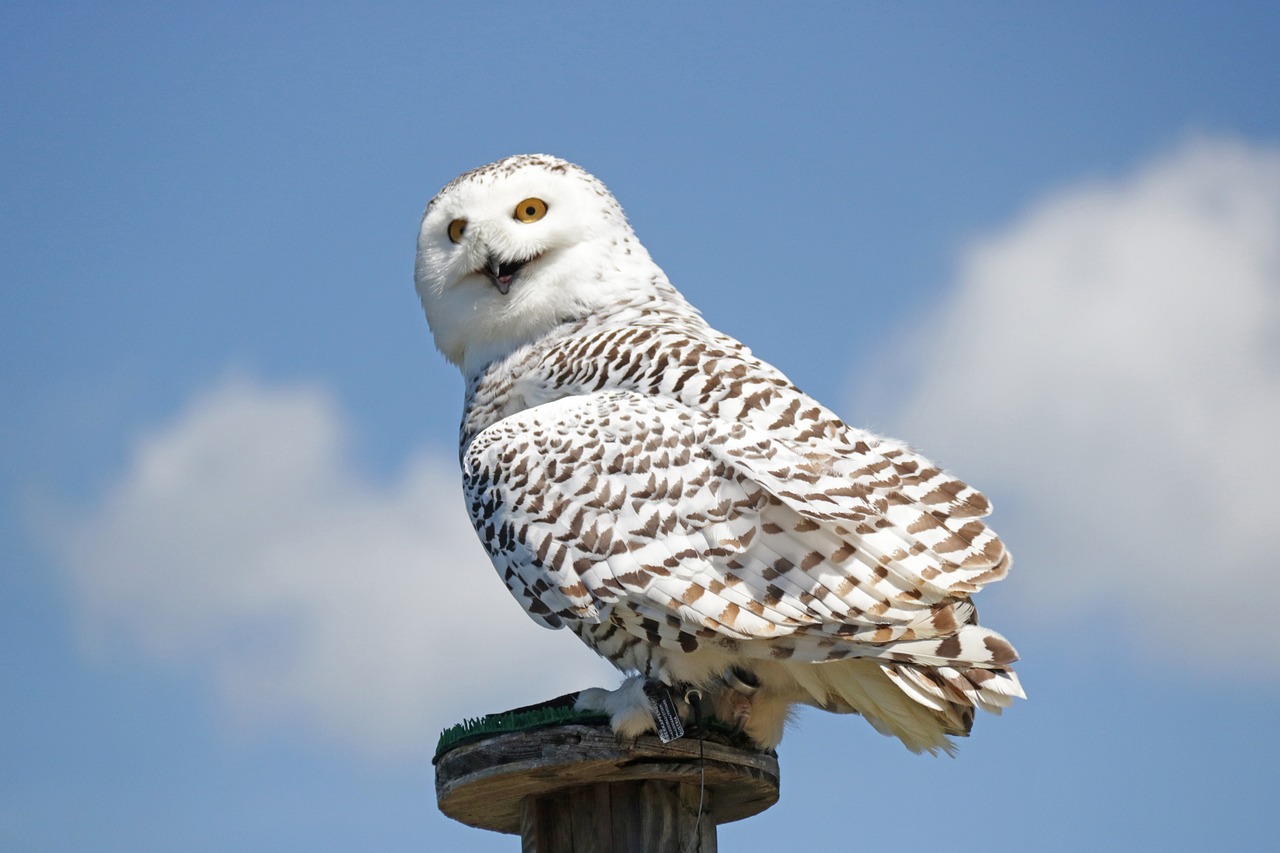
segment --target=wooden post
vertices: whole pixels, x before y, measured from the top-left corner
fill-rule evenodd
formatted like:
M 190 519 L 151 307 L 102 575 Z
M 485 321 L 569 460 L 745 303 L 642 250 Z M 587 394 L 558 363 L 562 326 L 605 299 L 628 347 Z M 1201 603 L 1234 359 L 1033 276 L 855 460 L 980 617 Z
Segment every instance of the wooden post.
M 439 807 L 447 816 L 474 827 L 521 835 L 524 853 L 681 853 L 686 850 L 716 853 L 716 825 L 749 817 L 770 807 L 779 797 L 779 774 L 776 755 L 730 745 L 725 737 L 712 732 L 704 739 L 690 735 L 666 744 L 649 735 L 632 742 L 620 741 L 608 726 L 575 723 L 493 734 L 455 746 L 437 757 L 436 784 Z

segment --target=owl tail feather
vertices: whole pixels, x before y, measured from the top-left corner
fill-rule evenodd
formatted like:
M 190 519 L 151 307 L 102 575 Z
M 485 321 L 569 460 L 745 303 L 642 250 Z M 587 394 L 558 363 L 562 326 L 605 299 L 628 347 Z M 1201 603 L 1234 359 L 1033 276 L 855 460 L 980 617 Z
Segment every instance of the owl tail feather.
M 787 667 L 793 677 L 813 698 L 812 704 L 833 712 L 861 714 L 880 733 L 899 738 L 912 752 L 955 755 L 956 748 L 950 737 L 967 736 L 972 727 L 975 707 L 997 714 L 1024 693 L 1013 671 L 993 669 L 961 669 L 950 666 L 935 667 L 858 658 L 821 664 L 797 664 Z

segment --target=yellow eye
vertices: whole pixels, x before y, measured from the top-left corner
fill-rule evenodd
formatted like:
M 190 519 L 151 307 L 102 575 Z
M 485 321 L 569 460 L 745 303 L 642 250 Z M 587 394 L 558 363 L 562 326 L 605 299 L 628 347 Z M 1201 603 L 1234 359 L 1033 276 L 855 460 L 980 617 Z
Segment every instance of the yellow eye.
M 547 205 L 543 200 L 536 198 L 529 198 L 520 202 L 517 206 L 514 212 L 514 218 L 525 223 L 531 223 L 539 220 L 544 217 L 547 212 Z
M 459 243 L 464 233 L 467 223 L 466 219 L 456 219 L 450 222 L 447 232 L 450 240 L 455 244 Z

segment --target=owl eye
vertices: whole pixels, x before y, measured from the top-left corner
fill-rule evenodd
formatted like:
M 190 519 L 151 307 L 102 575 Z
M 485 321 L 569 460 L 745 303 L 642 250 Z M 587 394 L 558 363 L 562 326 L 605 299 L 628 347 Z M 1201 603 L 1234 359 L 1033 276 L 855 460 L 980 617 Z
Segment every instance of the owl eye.
M 447 231 L 450 241 L 456 244 L 460 242 L 468 222 L 464 219 L 456 219 L 451 221 L 448 227 Z
M 547 212 L 547 205 L 543 200 L 536 198 L 529 198 L 520 202 L 516 207 L 514 213 L 514 218 L 525 223 L 531 223 L 539 220 L 544 217 Z

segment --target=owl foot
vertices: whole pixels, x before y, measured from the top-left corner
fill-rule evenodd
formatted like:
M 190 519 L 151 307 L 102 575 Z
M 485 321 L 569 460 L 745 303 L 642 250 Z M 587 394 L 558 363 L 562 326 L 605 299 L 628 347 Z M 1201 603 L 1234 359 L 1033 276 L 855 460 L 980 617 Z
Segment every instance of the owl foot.
M 590 688 L 581 691 L 575 703 L 575 708 L 584 711 L 594 711 L 608 715 L 614 732 L 621 737 L 633 739 L 655 730 L 656 726 L 645 689 L 647 678 L 638 675 L 629 677 L 616 689 Z
M 574 706 L 577 710 L 598 712 L 609 716 L 611 727 L 618 736 L 631 739 L 660 730 L 654 715 L 654 703 L 668 702 L 672 718 L 665 724 L 668 734 L 662 734 L 666 740 L 673 727 L 678 733 L 683 725 L 700 716 L 696 703 L 702 699 L 699 692 L 678 687 L 670 687 L 657 680 L 640 676 L 630 676 L 616 689 L 590 688 L 580 692 Z M 695 705 L 689 704 L 692 696 Z M 678 718 L 678 725 L 673 719 Z
M 716 694 L 716 715 L 727 722 L 731 722 L 759 748 L 767 750 L 776 748 L 780 743 L 796 697 L 765 685 L 757 673 L 735 666 L 720 676 L 725 687 Z

